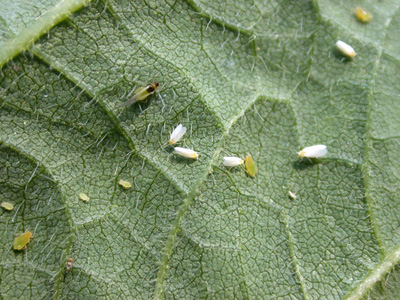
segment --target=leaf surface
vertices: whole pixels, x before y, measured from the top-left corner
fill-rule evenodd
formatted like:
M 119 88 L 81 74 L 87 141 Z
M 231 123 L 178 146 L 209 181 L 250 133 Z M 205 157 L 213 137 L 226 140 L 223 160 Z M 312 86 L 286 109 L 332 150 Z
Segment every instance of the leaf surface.
M 1 64 L 15 57 L 2 68 L 0 78 L 0 179 L 2 199 L 15 203 L 14 211 L 0 211 L 1 240 L 0 295 L 6 299 L 367 299 L 395 299 L 399 291 L 397 265 L 400 259 L 400 155 L 399 55 L 400 15 L 398 1 L 366 2 L 361 5 L 375 16 L 369 24 L 358 23 L 352 13 L 358 2 L 344 1 L 117 1 L 93 2 L 74 14 L 86 1 L 26 3 L 3 2 L 0 16 Z M 198 161 L 175 156 L 172 147 L 165 147 L 170 133 L 179 123 L 189 129 L 178 145 L 199 151 Z M 223 156 L 244 157 L 251 154 L 259 170 L 255 178 L 250 178 L 242 167 L 227 168 L 222 165 Z M 160 82 L 161 88 L 146 100 L 126 108 L 120 107 L 136 89 L 154 81 Z M 299 160 L 296 153 L 301 149 L 316 144 L 328 145 L 328 157 L 314 160 Z M 25 251 L 12 251 L 13 237 L 29 229 L 35 234 Z M 334 47 L 338 39 L 353 46 L 358 54 L 353 60 L 345 60 Z M 65 275 L 65 267 L 69 256 L 74 258 L 72 269 Z M 124 189 L 117 183 L 122 179 L 132 183 L 131 189 Z M 80 192 L 90 196 L 88 203 L 79 199 Z M 42 34 L 53 26 L 49 33 L 30 45 Z M 295 200 L 288 196 L 289 190 L 297 195 Z M 29 53 L 18 54 L 29 47 Z

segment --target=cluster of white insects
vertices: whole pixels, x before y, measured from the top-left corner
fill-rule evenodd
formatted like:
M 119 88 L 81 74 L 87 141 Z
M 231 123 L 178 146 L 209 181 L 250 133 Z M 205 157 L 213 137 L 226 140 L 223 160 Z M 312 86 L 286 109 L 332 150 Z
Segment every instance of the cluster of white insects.
M 179 124 L 172 132 L 170 135 L 169 144 L 171 146 L 175 144 L 180 141 L 181 138 L 183 137 L 187 130 L 188 129 L 181 124 Z M 174 147 L 174 153 L 187 158 L 197 159 L 199 154 L 195 151 L 191 149 L 180 147 Z
M 257 168 L 256 164 L 252 158 L 251 155 L 247 155 L 245 159 L 237 157 L 223 157 L 223 165 L 229 167 L 235 167 L 240 166 L 244 164 L 247 172 L 251 177 L 255 176 L 257 172 Z M 326 145 L 314 145 L 303 149 L 297 153 L 301 158 L 319 158 L 324 156 L 328 153 Z M 169 145 L 173 145 L 179 141 L 183 137 L 186 132 L 187 128 L 180 124 L 170 133 Z M 198 159 L 198 153 L 191 149 L 179 147 L 174 147 L 174 153 L 187 158 Z
M 191 159 L 198 159 L 199 155 L 195 150 L 187 148 L 175 146 L 174 145 L 180 141 L 188 129 L 181 124 L 180 124 L 174 128 L 170 135 L 169 141 L 169 145 L 174 147 L 174 154 Z M 235 167 L 244 165 L 247 174 L 251 177 L 255 177 L 258 171 L 257 166 L 251 155 L 247 155 L 244 159 L 237 157 L 223 157 L 223 165 L 227 167 Z M 148 96 L 152 95 L 159 86 L 159 82 L 154 82 L 138 89 L 133 97 L 127 101 L 123 103 L 120 107 L 128 106 L 134 103 L 145 100 Z M 303 149 L 297 153 L 302 158 L 317 158 L 325 156 L 327 153 L 327 147 L 324 145 L 314 145 Z M 338 41 L 337 45 L 339 49 L 343 49 L 344 52 L 354 51 L 350 46 L 340 41 Z M 132 186 L 130 182 L 121 179 L 118 183 L 125 189 L 128 189 Z M 296 199 L 296 195 L 289 191 L 289 195 L 292 199 Z M 80 199 L 88 202 L 87 195 L 84 200 L 81 193 Z M 348 56 L 352 56 L 351 52 Z

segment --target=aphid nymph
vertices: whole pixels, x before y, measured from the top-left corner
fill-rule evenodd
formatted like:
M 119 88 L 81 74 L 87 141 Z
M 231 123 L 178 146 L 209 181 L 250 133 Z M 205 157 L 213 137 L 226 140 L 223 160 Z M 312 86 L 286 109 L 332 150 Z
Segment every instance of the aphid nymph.
M 119 180 L 118 184 L 124 188 L 124 189 L 128 189 L 132 187 L 132 184 L 128 181 L 122 179 L 120 180 Z
M 317 158 L 322 157 L 326 155 L 328 151 L 326 146 L 324 145 L 313 145 L 315 146 L 310 146 L 303 149 L 297 153 L 301 158 L 307 157 L 308 158 Z
M 14 205 L 12 203 L 8 202 L 2 202 L 1 204 L 1 208 L 2 207 L 7 210 L 10 211 L 14 208 Z
M 364 9 L 360 7 L 356 7 L 354 13 L 358 21 L 362 23 L 367 23 L 371 21 L 373 17 L 369 12 Z
M 169 143 L 171 145 L 172 145 L 178 142 L 183 136 L 186 132 L 187 128 L 185 127 L 181 124 L 179 124 L 173 131 L 170 136 Z
M 341 53 L 342 54 L 347 57 L 352 58 L 354 58 L 356 55 L 355 51 L 351 46 L 346 43 L 342 41 L 338 40 L 336 43 L 336 46 Z
M 159 86 L 159 84 L 158 82 L 154 82 L 152 83 L 147 85 L 143 87 L 138 88 L 135 92 L 134 96 L 125 102 L 120 105 L 120 107 L 126 107 L 131 105 L 137 102 L 143 101 L 144 100 L 151 95 L 154 94 L 154 93 Z
M 28 231 L 25 232 L 14 239 L 13 248 L 15 250 L 22 250 L 26 248 L 28 243 L 29 243 L 32 236 L 33 235 L 32 232 Z
M 72 266 L 73 260 L 73 259 L 74 258 L 70 257 L 67 262 L 65 273 L 67 274 L 70 270 Z
M 254 160 L 253 160 L 251 155 L 247 155 L 244 161 L 246 170 L 249 175 L 249 176 L 253 177 L 257 174 L 258 170 L 257 166 Z
M 198 157 L 198 153 L 191 149 L 179 147 L 174 147 L 174 153 L 175 153 L 181 156 L 188 158 L 197 159 Z
M 90 197 L 84 193 L 81 193 L 77 196 L 79 196 L 79 199 L 85 202 L 88 202 L 90 199 Z
M 241 158 L 237 157 L 224 157 L 223 160 L 223 165 L 229 167 L 233 167 L 243 165 L 244 161 Z

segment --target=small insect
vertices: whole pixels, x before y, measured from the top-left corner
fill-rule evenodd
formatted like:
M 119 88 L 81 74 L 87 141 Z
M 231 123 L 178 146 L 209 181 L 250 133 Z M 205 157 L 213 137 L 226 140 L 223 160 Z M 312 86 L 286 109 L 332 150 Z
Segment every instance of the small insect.
M 245 166 L 247 172 L 251 177 L 255 177 L 255 176 L 258 171 L 257 165 L 256 164 L 254 160 L 253 160 L 251 155 L 247 155 L 244 160 Z
M 288 193 L 290 198 L 293 198 L 291 199 L 296 200 L 297 197 L 296 194 L 290 191 Z
M 147 85 L 143 87 L 138 88 L 135 92 L 134 96 L 125 102 L 120 105 L 120 107 L 126 107 L 131 105 L 137 102 L 143 101 L 144 100 L 151 95 L 154 94 L 155 90 L 159 87 L 159 83 L 158 82 L 154 82 L 152 83 Z
M 132 187 L 132 184 L 128 181 L 126 181 L 122 179 L 120 180 L 118 181 L 120 182 L 118 182 L 120 186 L 121 186 L 125 189 L 128 189 Z
M 183 136 L 186 132 L 187 128 L 185 126 L 184 128 L 182 124 L 179 124 L 173 131 L 170 136 L 169 143 L 171 145 L 172 145 L 178 142 Z
M 85 202 L 88 202 L 90 199 L 90 197 L 84 193 L 81 193 L 77 196 L 79 196 L 79 199 Z
M 315 145 L 313 146 L 307 147 L 303 149 L 297 153 L 301 158 L 307 157 L 308 158 L 317 158 L 322 157 L 326 155 L 328 151 L 326 146 L 324 145 Z
M 244 161 L 240 158 L 236 157 L 224 157 L 223 160 L 223 165 L 229 167 L 233 167 L 243 165 Z
M 70 257 L 67 262 L 65 273 L 67 274 L 70 270 L 72 266 L 73 262 L 73 258 L 71 257 Z
M 362 23 L 367 23 L 371 21 L 373 17 L 369 12 L 360 7 L 356 7 L 354 13 L 358 21 Z
M 14 208 L 14 205 L 12 203 L 8 202 L 2 202 L 1 204 L 1 208 L 2 207 L 7 210 L 10 211 Z
M 181 156 L 189 158 L 197 159 L 198 157 L 198 153 L 191 149 L 179 147 L 174 147 L 174 153 L 175 153 Z
M 25 232 L 14 239 L 13 248 L 15 250 L 22 250 L 26 248 L 28 243 L 29 243 L 32 236 L 33 235 L 32 232 L 28 231 Z
M 348 57 L 350 58 L 354 58 L 356 55 L 355 50 L 349 45 L 342 41 L 338 40 L 336 43 L 336 45 L 338 49 L 343 55 Z

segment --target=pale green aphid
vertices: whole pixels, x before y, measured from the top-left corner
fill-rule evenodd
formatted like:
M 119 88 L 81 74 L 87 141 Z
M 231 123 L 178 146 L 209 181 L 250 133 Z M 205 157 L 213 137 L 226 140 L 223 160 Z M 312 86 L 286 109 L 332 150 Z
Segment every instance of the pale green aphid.
M 256 164 L 254 160 L 253 160 L 251 155 L 247 155 L 245 158 L 245 167 L 247 172 L 251 177 L 255 177 L 255 176 L 258 171 L 257 165 Z
M 122 179 L 120 181 L 119 179 L 119 183 L 118 181 L 119 185 L 121 185 L 124 189 L 128 189 L 132 187 L 132 184 L 128 181 L 126 181 Z
M 2 207 L 7 210 L 10 211 L 14 208 L 14 205 L 12 203 L 8 202 L 2 202 L 1 204 L 1 208 Z
M 90 199 L 90 197 L 84 193 L 80 193 L 79 195 L 79 199 L 85 202 L 88 202 Z
M 26 248 L 28 243 L 29 243 L 32 236 L 33 235 L 32 232 L 28 231 L 26 231 L 26 232 L 22 234 L 15 238 L 13 246 L 14 251 L 15 250 L 22 250 Z

